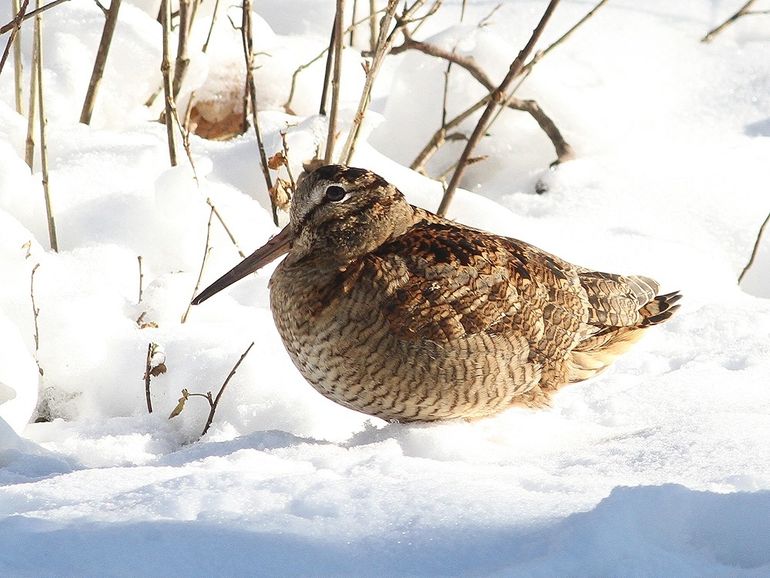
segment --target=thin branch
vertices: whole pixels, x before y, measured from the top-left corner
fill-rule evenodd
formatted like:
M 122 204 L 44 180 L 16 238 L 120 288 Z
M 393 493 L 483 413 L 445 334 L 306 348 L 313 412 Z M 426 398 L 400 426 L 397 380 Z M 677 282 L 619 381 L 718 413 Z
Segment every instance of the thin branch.
M 144 375 L 145 391 L 147 409 L 150 414 L 153 412 L 151 396 L 151 390 L 150 386 L 151 378 L 151 363 L 154 343 L 150 342 L 148 346 L 146 358 L 146 362 Z
M 21 45 L 21 31 L 20 26 L 14 29 L 16 38 L 13 44 L 14 60 L 14 92 L 16 113 L 24 115 L 23 96 L 23 67 Z M 13 0 L 13 10 L 15 14 L 22 14 L 21 8 L 19 0 Z
M 322 57 L 329 52 L 329 47 L 325 48 L 317 55 L 309 61 L 297 67 L 292 75 L 290 91 L 286 101 L 282 106 L 290 114 L 294 114 L 291 105 L 296 89 L 297 78 L 300 73 L 322 58 Z M 331 71 L 331 61 L 327 59 L 327 71 L 324 78 L 323 86 L 327 89 Z M 321 104 L 319 107 L 319 115 L 326 115 L 325 108 L 326 92 L 322 90 L 322 95 Z M 346 31 L 346 32 L 354 27 L 367 21 L 370 18 L 367 16 L 352 24 Z M 332 27 L 332 32 L 330 36 L 330 46 L 334 39 L 334 27 Z
M 222 226 L 238 253 L 241 258 L 245 258 L 246 256 L 244 252 L 241 249 L 238 243 L 233 234 L 216 207 L 213 203 L 210 198 L 206 198 L 206 203 L 209 205 L 215 216 Z
M 344 8 L 345 0 L 336 0 L 336 13 L 334 21 L 334 33 L 333 54 L 334 58 L 333 73 L 331 82 L 332 88 L 332 97 L 331 108 L 328 120 L 328 127 L 324 160 L 325 164 L 331 164 L 336 138 L 336 129 L 338 109 L 339 105 L 343 47 L 343 35 L 342 24 L 344 13 Z
M 31 172 L 34 172 L 35 132 L 36 106 L 38 97 L 37 80 L 37 70 L 40 53 L 37 35 L 33 35 L 32 59 L 30 78 L 29 108 L 27 120 L 27 132 L 25 144 L 25 162 L 29 167 Z
M 194 298 L 198 291 L 208 257 L 211 250 L 210 241 L 211 227 L 212 219 L 214 212 L 214 207 L 210 204 L 211 209 L 208 220 L 207 227 L 205 246 L 198 277 L 190 301 Z M 181 319 L 181 323 L 185 324 L 191 308 L 191 303 L 188 303 L 187 307 Z
M 206 423 L 202 432 L 201 437 L 205 436 L 209 429 L 213 421 L 217 407 L 228 384 L 245 358 L 253 347 L 255 343 L 253 341 L 244 352 L 235 364 L 217 393 L 216 397 L 212 401 L 210 392 L 206 395 L 210 405 L 210 411 Z
M 370 49 L 373 53 L 376 49 L 376 45 L 378 36 L 377 28 L 376 9 L 376 0 L 369 0 L 369 15 L 368 19 L 369 23 Z
M 109 9 L 107 10 L 105 23 L 86 95 L 80 117 L 80 122 L 84 124 L 90 124 L 95 101 L 104 72 L 105 66 L 115 29 L 122 0 L 112 0 Z
M 38 54 L 36 74 L 37 78 L 40 146 L 42 181 L 44 192 L 45 203 L 49 237 L 50 246 L 54 252 L 58 252 L 58 242 L 55 222 L 53 214 L 52 207 L 49 184 L 48 159 L 47 150 L 46 132 L 47 120 L 45 113 L 44 102 L 43 79 L 43 56 L 42 33 L 42 20 L 39 13 L 35 19 L 35 28 L 36 42 L 38 46 Z
M 19 31 L 29 2 L 29 0 L 24 0 L 24 2 L 18 10 L 14 19 L 10 24 L 11 35 L 9 37 L 2 55 L 0 58 L 0 74 L 1 74 L 10 51 L 11 46 L 14 42 Z
M 139 281 L 138 288 L 138 299 L 137 304 L 141 303 L 143 295 L 143 274 L 142 259 L 141 255 L 137 256 L 138 264 Z
M 216 0 L 212 16 L 211 23 L 207 35 L 206 40 L 203 45 L 202 50 L 203 54 L 207 52 L 212 35 L 218 13 L 219 5 L 221 0 Z
M 177 166 L 177 161 L 175 139 L 173 124 L 175 104 L 173 98 L 170 69 L 171 70 L 169 41 L 171 21 L 171 0 L 162 0 L 161 10 L 162 38 L 162 50 L 163 54 L 162 59 L 161 69 L 163 77 L 163 89 L 165 100 L 165 119 L 169 157 L 171 166 Z
M 35 274 L 40 265 L 38 262 L 33 268 L 31 272 L 30 283 L 30 294 L 33 314 L 34 328 L 34 339 L 35 347 L 34 356 L 40 375 L 43 375 L 44 373 L 40 365 L 38 356 L 40 339 L 39 338 L 39 327 L 38 323 L 39 309 L 36 305 L 34 290 L 34 282 Z
M 358 0 L 353 0 L 351 21 L 351 25 L 346 32 L 349 32 L 349 41 L 348 43 L 350 47 L 353 47 L 355 42 L 355 35 L 356 29 L 355 24 L 358 5 Z
M 269 193 L 273 185 L 269 171 L 261 131 L 259 127 L 255 83 L 253 75 L 253 42 L 251 20 L 251 0 L 243 0 L 241 31 L 243 49 L 246 65 L 247 100 L 251 103 L 252 120 L 256 136 L 259 152 L 261 168 L 266 185 L 274 224 L 278 227 L 278 220 L 277 209 Z M 248 101 L 245 110 L 245 113 L 248 109 Z
M 358 137 L 371 97 L 374 81 L 385 58 L 393 44 L 394 35 L 387 35 L 398 4 L 398 0 L 388 0 L 386 11 L 380 23 L 380 30 L 373 58 L 369 64 L 361 97 L 341 155 L 341 164 L 348 164 L 353 155 Z M 417 0 L 413 6 L 422 5 L 421 1 Z
M 324 76 L 322 84 L 322 89 L 319 107 L 319 115 L 326 116 L 326 103 L 328 96 L 329 83 L 331 78 L 331 74 L 334 57 L 334 50 L 337 26 L 337 12 L 335 7 L 335 19 L 334 19 L 327 49 L 321 52 L 318 57 L 309 63 L 308 66 L 314 62 L 325 53 L 327 54 Z M 289 102 L 293 94 L 293 90 L 290 95 Z M 294 89 L 294 81 L 291 88 Z
M 172 85 L 172 92 L 176 101 L 181 89 L 182 82 L 186 73 L 190 60 L 188 52 L 188 41 L 193 21 L 194 8 L 191 0 L 179 0 L 179 15 L 178 38 L 176 60 Z
M 438 210 L 438 214 L 443 216 L 452 200 L 455 191 L 464 172 L 473 150 L 486 130 L 490 119 L 498 104 L 507 102 L 507 92 L 514 79 L 520 73 L 526 59 L 532 51 L 551 15 L 559 2 L 559 0 L 551 0 L 528 42 L 511 64 L 508 72 L 502 82 L 491 94 L 490 100 L 481 116 L 460 157 L 457 168 L 453 174 L 448 185 Z
M 743 16 L 750 12 L 750 8 L 754 4 L 756 0 L 748 0 L 741 8 L 726 20 L 716 27 L 708 32 L 701 40 L 701 42 L 708 43 L 718 34 L 731 24 Z
M 55 0 L 47 4 L 32 11 L 25 13 L 22 19 L 22 22 L 34 17 L 39 14 L 64 2 L 69 0 Z M 0 35 L 5 33 L 11 30 L 16 27 L 15 18 L 14 20 L 0 27 Z
M 749 261 L 743 269 L 738 278 L 738 284 L 740 284 L 747 272 L 751 267 L 755 260 L 765 229 L 770 221 L 770 212 L 763 222 L 759 229 L 752 251 Z

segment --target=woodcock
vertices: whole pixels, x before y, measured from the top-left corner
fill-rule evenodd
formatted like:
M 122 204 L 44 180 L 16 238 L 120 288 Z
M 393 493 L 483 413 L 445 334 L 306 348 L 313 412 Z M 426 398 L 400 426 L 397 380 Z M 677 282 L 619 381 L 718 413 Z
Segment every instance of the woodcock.
M 602 273 L 579 267 L 524 242 L 465 227 L 408 204 L 401 192 L 378 175 L 360 168 L 332 165 L 319 167 L 300 180 L 292 204 L 289 225 L 194 299 L 196 305 L 248 274 L 287 253 L 270 280 L 271 311 L 283 342 L 298 370 L 320 393 L 349 408 L 388 420 L 405 422 L 484 417 L 521 403 L 531 406 L 543 405 L 558 387 L 590 378 L 606 368 L 651 326 L 667 321 L 678 307 L 679 292 L 657 295 L 658 283 L 646 277 Z

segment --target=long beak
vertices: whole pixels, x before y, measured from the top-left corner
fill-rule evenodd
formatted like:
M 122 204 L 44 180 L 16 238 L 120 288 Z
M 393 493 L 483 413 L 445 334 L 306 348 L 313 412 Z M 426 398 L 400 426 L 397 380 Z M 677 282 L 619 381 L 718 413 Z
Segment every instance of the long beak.
M 192 305 L 197 305 L 249 274 L 256 271 L 266 265 L 285 254 L 289 251 L 292 240 L 292 233 L 288 225 L 260 248 L 246 258 L 240 263 L 213 283 L 192 300 Z

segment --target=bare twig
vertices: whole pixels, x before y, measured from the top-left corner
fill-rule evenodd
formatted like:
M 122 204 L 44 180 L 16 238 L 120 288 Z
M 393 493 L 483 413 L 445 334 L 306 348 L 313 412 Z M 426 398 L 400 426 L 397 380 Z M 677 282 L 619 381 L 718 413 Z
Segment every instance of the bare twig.
M 188 51 L 188 41 L 193 21 L 193 7 L 192 0 L 179 0 L 179 12 L 178 41 L 176 59 L 172 84 L 172 91 L 175 101 L 179 94 L 183 80 L 187 70 L 190 61 Z
M 21 31 L 20 27 L 15 30 L 16 39 L 13 45 L 14 59 L 14 80 L 15 84 L 14 88 L 15 104 L 16 111 L 19 115 L 24 113 L 23 98 L 23 68 L 21 48 Z M 15 14 L 22 14 L 19 0 L 13 0 L 13 10 Z
M 23 4 L 16 11 L 16 15 L 10 25 L 11 33 L 9 37 L 0 60 L 0 74 L 1 74 L 10 51 L 11 46 L 14 42 L 19 31 L 29 2 L 29 0 L 24 0 Z
M 39 13 L 35 18 L 35 32 L 38 51 L 37 67 L 35 73 L 37 77 L 38 101 L 40 149 L 42 177 L 50 246 L 53 251 L 58 252 L 58 242 L 50 195 L 46 133 L 47 119 L 45 113 L 44 102 L 43 79 L 43 56 L 42 33 L 42 20 Z
M 322 89 L 319 107 L 319 115 L 326 116 L 326 101 L 327 101 L 329 85 L 334 57 L 334 50 L 337 26 L 337 13 L 335 8 L 335 18 L 333 22 L 332 29 L 330 36 L 328 48 L 317 57 L 320 58 L 325 52 L 327 55 L 324 76 L 322 84 Z M 308 66 L 317 60 L 317 58 L 307 64 Z M 293 91 L 290 95 L 289 102 L 293 95 Z M 294 81 L 291 88 L 294 89 Z
M 755 260 L 765 229 L 770 221 L 770 212 L 763 222 L 759 229 L 752 251 L 749 261 L 743 269 L 738 278 L 738 283 L 740 284 L 747 272 L 751 267 Z
M 165 100 L 165 119 L 169 157 L 171 166 L 177 166 L 177 161 L 174 128 L 173 128 L 175 104 L 173 98 L 171 79 L 170 47 L 169 49 L 171 21 L 171 0 L 162 0 L 161 10 L 162 38 L 162 50 L 163 54 L 162 59 L 161 69 L 163 77 L 163 89 Z
M 489 121 L 498 104 L 506 102 L 508 97 L 506 93 L 513 81 L 520 72 L 526 59 L 532 51 L 559 0 L 551 0 L 528 42 L 511 64 L 508 72 L 502 82 L 491 94 L 490 100 L 481 116 L 460 157 L 457 168 L 453 174 L 445 192 L 438 210 L 438 214 L 443 216 L 452 200 L 455 191 L 463 174 L 473 150 L 488 126 Z
M 237 251 L 241 258 L 245 258 L 246 256 L 240 247 L 237 241 L 216 207 L 213 203 L 210 198 L 206 198 L 206 203 L 209 205 L 215 216 L 222 226 L 224 230 L 235 247 Z
M 33 38 L 32 58 L 30 78 L 30 90 L 28 103 L 27 132 L 25 144 L 25 161 L 32 173 L 34 169 L 35 136 L 34 138 L 36 113 L 36 104 L 38 96 L 37 83 L 37 70 L 40 53 L 37 35 L 35 34 Z
M 34 17 L 39 14 L 64 2 L 69 0 L 55 0 L 41 7 L 29 12 L 25 12 L 25 13 L 22 19 L 22 22 Z M 0 27 L 0 35 L 5 33 L 11 30 L 16 27 L 15 19 L 10 22 Z
M 251 105 L 252 119 L 256 136 L 259 152 L 261 168 L 266 185 L 274 224 L 278 227 L 278 220 L 277 209 L 269 192 L 273 186 L 267 163 L 267 159 L 260 128 L 258 122 L 258 113 L 256 97 L 256 88 L 253 73 L 254 63 L 253 42 L 251 20 L 251 0 L 243 0 L 241 32 L 244 55 L 246 63 L 246 84 L 248 99 Z M 245 109 L 248 110 L 248 101 Z
M 138 299 L 137 304 L 141 303 L 143 295 L 143 274 L 142 259 L 141 255 L 137 256 L 138 264 L 139 279 L 138 292 Z
M 395 34 L 388 35 L 390 24 L 393 19 L 399 0 L 388 0 L 386 11 L 380 23 L 380 29 L 373 57 L 368 69 L 360 100 L 341 155 L 341 164 L 348 164 L 353 155 L 358 137 L 371 97 L 373 85 L 380 68 L 393 43 Z M 412 8 L 422 4 L 422 0 L 416 0 Z
M 86 124 L 90 124 L 96 97 L 104 72 L 105 66 L 116 25 L 122 0 L 112 0 L 109 9 L 107 10 L 105 24 L 103 30 L 92 73 L 80 117 L 80 122 Z
M 207 35 L 206 40 L 203 45 L 202 50 L 203 54 L 207 52 L 210 42 L 218 13 L 219 5 L 221 0 L 216 0 L 212 16 L 211 23 Z
M 205 246 L 200 268 L 198 277 L 190 301 L 197 294 L 206 264 L 208 256 L 211 250 L 210 242 L 210 238 L 212 218 L 214 214 L 214 209 L 213 205 L 209 204 L 211 208 L 208 220 L 207 227 Z M 181 323 L 185 323 L 189 314 L 191 307 L 191 303 L 188 303 L 187 307 L 181 319 Z
M 424 167 L 428 161 L 448 139 L 449 130 L 456 127 L 488 103 L 491 95 L 487 95 L 459 114 L 437 130 L 412 163 L 410 168 L 424 173 Z M 557 162 L 568 160 L 574 154 L 571 148 L 564 140 L 549 117 L 523 101 L 510 97 L 507 107 L 529 112 L 542 128 L 547 128 L 551 132 L 546 132 L 552 142 L 557 153 Z M 536 53 L 528 63 L 524 65 L 518 77 L 521 79 L 510 93 L 511 95 L 531 71 L 535 65 L 553 50 L 567 40 L 573 33 L 596 13 L 608 0 L 600 0 L 590 11 L 560 37 L 545 49 Z M 467 66 L 476 64 L 471 58 L 464 60 L 455 60 L 456 63 Z M 477 71 L 474 76 L 477 80 L 481 80 L 486 75 Z M 434 49 L 435 55 L 442 56 L 438 49 Z M 549 126 L 553 124 L 553 131 Z
M 378 35 L 377 29 L 376 8 L 376 0 L 369 0 L 369 15 L 368 19 L 369 23 L 370 43 L 370 49 L 373 54 L 374 50 L 375 52 Z
M 339 104 L 343 46 L 343 30 L 342 26 L 344 11 L 345 0 L 336 0 L 336 13 L 334 21 L 334 51 L 333 49 L 334 60 L 333 73 L 331 82 L 332 88 L 332 97 L 331 108 L 328 120 L 328 127 L 324 160 L 326 164 L 331 164 L 336 138 L 336 128 L 337 116 Z
M 750 13 L 750 9 L 756 0 L 748 0 L 740 9 L 719 25 L 707 33 L 701 40 L 701 42 L 708 43 L 718 34 L 731 24 L 746 14 Z
M 30 292 L 33 315 L 34 327 L 34 337 L 35 349 L 34 356 L 40 375 L 43 375 L 44 373 L 40 365 L 38 356 L 40 339 L 39 338 L 39 327 L 38 323 L 39 309 L 36 305 L 34 291 L 34 280 L 35 274 L 40 265 L 38 262 L 33 268 L 31 272 L 30 283 Z
M 302 71 L 308 68 L 329 52 L 329 48 L 324 48 L 321 52 L 309 61 L 297 67 L 292 75 L 290 91 L 286 101 L 282 106 L 290 114 L 294 114 L 291 105 L 296 89 L 297 78 Z M 328 88 L 328 84 L 331 73 L 331 61 L 327 58 L 327 67 L 323 84 L 323 88 Z M 321 104 L 319 107 L 319 115 L 326 115 L 325 109 L 326 91 L 322 90 L 322 95 Z M 354 27 L 367 21 L 370 18 L 367 16 L 352 24 L 346 31 L 348 31 Z M 334 25 L 330 37 L 330 46 L 334 39 Z
M 211 392 L 206 393 L 210 406 L 210 411 L 206 423 L 202 432 L 201 437 L 205 436 L 209 429 L 213 421 L 217 407 L 219 403 L 227 385 L 235 374 L 237 370 L 254 345 L 253 341 L 244 352 L 234 366 L 223 383 L 212 402 Z
M 151 396 L 151 390 L 150 386 L 151 378 L 151 362 L 153 346 L 153 343 L 149 343 L 147 351 L 144 377 L 146 401 L 148 413 L 152 413 L 153 412 Z
M 353 47 L 355 42 L 355 36 L 356 28 L 355 26 L 358 2 L 357 0 L 353 0 L 352 9 L 351 25 L 348 29 L 349 33 L 349 41 L 348 43 L 350 47 Z
M 151 341 L 148 345 L 146 360 L 144 377 L 146 401 L 148 413 L 153 413 L 150 383 L 153 376 L 157 377 L 167 371 L 165 363 L 165 353 L 160 345 Z

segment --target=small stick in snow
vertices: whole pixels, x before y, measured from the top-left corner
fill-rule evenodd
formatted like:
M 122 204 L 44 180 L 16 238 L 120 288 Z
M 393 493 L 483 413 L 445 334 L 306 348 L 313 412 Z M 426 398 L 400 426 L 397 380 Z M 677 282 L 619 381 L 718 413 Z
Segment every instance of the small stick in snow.
M 143 276 L 142 259 L 142 255 L 137 256 L 138 264 L 139 279 L 138 294 L 138 300 L 137 304 L 141 304 L 142 299 L 143 295 Z
M 749 261 L 743 269 L 738 278 L 738 284 L 740 285 L 744 277 L 753 264 L 755 260 L 765 229 L 770 221 L 770 212 L 763 222 L 759 229 L 752 251 Z
M 175 139 L 173 124 L 173 113 L 175 106 L 173 99 L 170 70 L 171 68 L 169 52 L 169 40 L 171 24 L 171 0 L 162 0 L 161 10 L 162 22 L 162 50 L 163 54 L 162 59 L 161 69 L 163 77 L 163 89 L 165 100 L 165 119 L 169 157 L 171 166 L 177 166 L 177 161 Z
M 369 0 L 369 15 L 368 19 L 369 23 L 370 43 L 370 49 L 373 54 L 376 49 L 376 45 L 378 36 L 377 29 L 377 22 L 376 15 L 378 11 L 376 9 L 376 0 Z
M 146 359 L 144 378 L 146 401 L 148 413 L 153 413 L 151 397 L 151 377 L 156 377 L 168 371 L 165 364 L 165 355 L 160 347 L 157 343 L 149 342 Z
M 214 209 L 213 205 L 209 203 L 211 208 L 208 220 L 205 246 L 198 277 L 191 297 L 191 301 L 198 291 L 208 256 L 211 250 L 210 242 L 211 224 L 214 213 Z M 192 305 L 190 301 L 181 319 L 181 324 L 185 323 L 189 314 Z
M 201 437 L 205 436 L 209 429 L 213 421 L 217 407 L 228 384 L 245 358 L 255 344 L 253 341 L 244 352 L 234 366 L 220 388 L 216 396 L 212 402 L 212 397 L 211 392 L 208 392 L 206 396 L 210 405 L 210 411 L 205 425 L 201 434 Z
M 710 42 L 717 35 L 730 25 L 740 18 L 751 13 L 750 9 L 756 0 L 748 0 L 740 9 L 719 25 L 707 33 L 701 40 L 701 42 L 706 43 Z
M 341 68 L 343 49 L 343 32 L 342 27 L 345 0 L 336 0 L 336 13 L 334 21 L 334 60 L 333 73 L 331 82 L 332 88 L 332 95 L 331 108 L 328 120 L 328 128 L 324 158 L 325 164 L 331 164 L 336 138 L 336 128 L 340 94 Z
M 218 392 L 215 399 L 210 390 L 206 394 L 198 393 L 190 393 L 186 388 L 181 391 L 182 397 L 179 398 L 178 403 L 169 415 L 169 419 L 176 417 L 183 411 L 187 401 L 190 397 L 203 397 L 208 401 L 210 409 L 207 420 L 203 429 L 200 437 L 205 436 L 213 422 L 215 413 L 224 391 L 229 382 L 235 374 L 238 368 L 255 343 L 253 341 L 244 352 L 231 370 Z
M 34 280 L 35 274 L 40 265 L 38 262 L 33 268 L 31 272 L 30 285 L 30 292 L 34 324 L 34 337 L 35 349 L 34 356 L 40 376 L 44 375 L 44 371 L 40 365 L 38 356 L 39 348 L 39 328 L 38 321 L 39 309 L 36 305 L 34 291 Z
M 96 98 L 103 75 L 108 54 L 117 22 L 118 15 L 122 0 L 112 0 L 109 8 L 106 13 L 106 18 L 92 73 L 80 117 L 80 122 L 84 124 L 90 124 Z
M 508 99 L 507 92 L 514 79 L 520 73 L 526 59 L 532 51 L 551 15 L 559 2 L 559 0 L 551 0 L 527 43 L 511 64 L 508 72 L 498 87 L 491 93 L 491 97 L 474 130 L 470 136 L 444 194 L 437 212 L 441 217 L 445 214 L 474 149 L 487 128 L 492 115 L 499 104 L 504 104 Z
M 242 41 L 246 67 L 246 93 L 244 115 L 247 115 L 249 100 L 251 104 L 252 120 L 259 150 L 260 164 L 270 200 L 273 223 L 278 227 L 278 220 L 277 209 L 269 192 L 273 186 L 268 167 L 266 154 L 258 121 L 258 116 L 255 81 L 253 75 L 254 63 L 251 11 L 251 0 L 243 0 L 241 31 Z
M 38 56 L 36 69 L 35 73 L 37 77 L 39 124 L 40 135 L 40 148 L 42 177 L 50 246 L 54 252 L 58 252 L 58 243 L 55 220 L 53 214 L 50 194 L 46 134 L 46 129 L 47 121 L 44 106 L 43 83 L 43 56 L 42 33 L 42 20 L 39 12 L 35 19 L 35 32 Z

